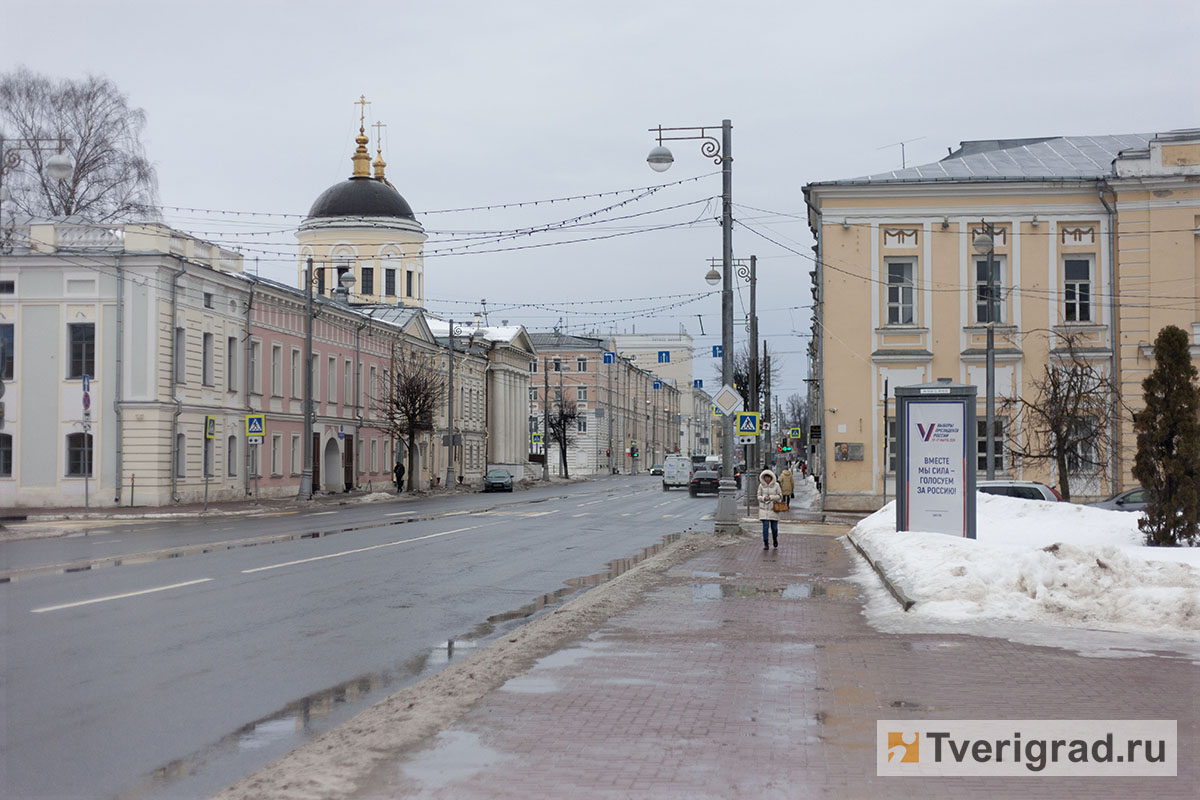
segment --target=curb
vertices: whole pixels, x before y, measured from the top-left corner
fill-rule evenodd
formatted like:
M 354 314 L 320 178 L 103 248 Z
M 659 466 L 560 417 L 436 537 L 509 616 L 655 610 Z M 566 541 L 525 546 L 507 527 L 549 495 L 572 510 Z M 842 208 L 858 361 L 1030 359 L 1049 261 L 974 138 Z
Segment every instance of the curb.
M 885 587 L 900 605 L 903 611 L 908 611 L 917 603 L 904 593 L 902 589 L 890 580 L 881 562 L 872 559 L 866 551 L 854 538 L 851 533 L 847 533 L 846 538 L 879 576 Z

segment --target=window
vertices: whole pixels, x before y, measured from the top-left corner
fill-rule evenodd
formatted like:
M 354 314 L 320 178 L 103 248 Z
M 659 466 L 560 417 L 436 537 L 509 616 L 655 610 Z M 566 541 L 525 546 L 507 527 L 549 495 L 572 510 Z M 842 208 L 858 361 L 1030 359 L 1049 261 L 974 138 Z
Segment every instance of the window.
M 13 457 L 12 440 L 11 435 L 0 433 L 0 477 L 12 477 L 12 461 Z
M 343 390 L 342 392 L 343 402 L 348 405 L 352 403 L 353 399 L 352 370 L 352 362 L 346 359 L 343 363 Z
M 378 438 L 372 438 L 370 445 L 370 470 L 373 474 L 378 472 Z
M 271 387 L 271 396 L 282 396 L 282 349 L 280 345 L 273 345 L 271 353 L 271 371 L 270 375 Z
M 530 373 L 538 373 L 538 363 L 535 359 L 530 362 Z
M 588 401 L 588 386 L 578 386 L 577 389 L 577 401 Z
M 410 298 L 414 296 L 414 274 L 411 270 L 406 272 L 406 296 Z
M 556 356 L 553 360 L 553 372 L 560 372 L 562 369 L 561 359 Z
M 175 475 L 178 477 L 186 477 L 186 436 L 182 433 L 178 433 L 176 437 L 175 462 Z
M 203 304 L 205 308 L 213 308 L 213 293 L 203 293 Z
M 895 418 L 887 418 L 887 440 L 888 456 L 887 473 L 895 473 L 896 469 L 897 450 L 896 427 L 896 422 Z
M 71 476 L 92 476 L 92 437 L 91 433 L 77 432 L 67 435 L 67 468 L 66 475 Z
M 336 404 L 337 363 L 336 357 L 328 356 L 327 373 L 327 401 Z
M 320 377 L 319 354 L 313 354 L 310 367 L 313 385 L 312 389 L 311 399 L 314 405 L 320 396 L 320 390 L 319 381 Z
M 374 282 L 374 268 L 370 267 L 361 267 L 361 286 L 360 295 L 372 295 L 375 293 Z
M 273 434 L 271 440 L 271 472 L 272 476 L 278 476 L 281 474 L 282 462 L 282 436 L 279 434 Z
M 213 386 L 215 348 L 214 335 L 211 333 L 204 333 L 202 339 L 202 384 L 205 386 Z
M 1091 282 L 1090 278 L 1091 258 L 1069 258 L 1064 260 L 1064 319 L 1068 322 L 1084 322 L 1091 321 Z
M 175 378 L 176 383 L 186 383 L 186 329 L 182 327 L 175 328 L 173 357 Z
M 366 389 L 368 401 L 373 397 L 379 396 L 378 385 L 378 373 L 377 368 L 374 364 L 369 367 L 369 376 L 368 385 Z
M 0 380 L 13 380 L 15 372 L 15 329 L 13 324 L 0 324 Z
M 260 462 L 260 452 L 261 446 L 249 446 L 248 450 L 249 458 L 249 475 L 252 477 L 261 477 Z
M 1005 457 L 1007 420 L 1001 417 L 995 417 L 993 425 L 994 451 L 993 456 L 994 473 L 1003 473 L 1006 469 L 1006 461 Z M 986 419 L 977 419 L 977 469 L 979 473 L 986 475 L 987 463 L 987 426 Z
M 529 400 L 532 402 L 536 402 L 538 399 L 538 389 L 535 387 L 531 387 L 529 390 Z
M 302 461 L 302 444 L 299 434 L 292 434 L 291 439 L 290 464 L 291 474 L 294 475 L 300 474 L 302 470 L 301 459 Z
M 325 268 L 321 267 L 316 267 L 317 293 L 319 295 L 324 295 L 326 291 L 326 285 Z
M 1067 464 L 1068 472 L 1089 474 L 1095 473 L 1104 465 L 1100 463 L 1099 450 L 1097 443 L 1100 434 L 1098 421 L 1092 418 L 1080 418 L 1072 421 L 1070 431 L 1070 438 L 1073 445 L 1067 452 Z
M 250 391 L 255 394 L 262 394 L 260 361 L 261 355 L 261 343 L 257 341 L 252 341 L 250 348 L 248 369 L 250 382 Z
M 987 258 L 975 260 L 975 281 L 976 285 L 975 300 L 975 314 L 976 324 L 986 324 L 993 320 L 989 314 L 989 296 L 988 263 Z M 991 295 L 991 305 L 994 309 L 995 317 L 994 322 L 1000 324 L 1004 323 L 1005 318 L 1003 298 L 1003 262 L 1001 258 L 993 256 L 992 265 L 992 275 L 994 294 Z
M 553 396 L 554 402 L 559 403 L 562 401 L 562 387 L 555 387 Z
M 238 343 L 237 337 L 228 337 L 227 340 L 226 366 L 227 388 L 228 392 L 235 392 L 237 388 L 237 365 Z
M 301 398 L 303 378 L 302 369 L 302 355 L 300 349 L 292 349 L 291 355 L 290 392 L 293 398 Z
M 81 378 L 85 374 L 90 376 L 94 375 L 95 338 L 95 323 L 73 323 L 68 325 L 69 331 L 70 353 L 68 378 Z
M 230 435 L 227 440 L 227 475 L 234 478 L 238 473 L 238 460 L 237 453 L 238 449 L 237 444 L 238 440 L 236 435 Z
M 0 294 L 15 294 L 15 281 L 6 280 L 4 281 L 0 281 Z
M 914 272 L 915 266 L 912 261 L 890 261 L 886 263 L 887 271 L 887 325 L 911 325 L 915 322 L 914 307 Z
M 577 431 L 580 433 L 587 433 L 587 420 L 586 416 L 578 416 L 577 419 Z
M 587 361 L 588 361 L 586 357 L 577 357 L 577 372 L 587 372 Z
M 385 281 L 385 296 L 395 296 L 396 292 L 396 269 L 386 269 L 384 273 Z

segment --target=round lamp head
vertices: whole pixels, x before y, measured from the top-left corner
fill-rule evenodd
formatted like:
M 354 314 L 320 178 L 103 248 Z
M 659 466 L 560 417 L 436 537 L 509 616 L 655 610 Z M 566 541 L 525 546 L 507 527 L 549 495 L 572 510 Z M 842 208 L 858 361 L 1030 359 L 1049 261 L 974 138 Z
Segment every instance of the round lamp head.
M 652 149 L 647 157 L 647 161 L 652 170 L 658 172 L 663 172 L 670 168 L 673 162 L 673 156 L 668 148 L 660 144 Z
M 348 271 L 339 276 L 339 283 L 345 290 L 349 291 L 354 285 L 356 281 L 354 274 L 350 271 Z
M 63 153 L 58 153 L 50 158 L 46 163 L 45 171 L 51 177 L 60 180 L 68 179 L 72 174 L 74 169 L 74 164 L 70 156 Z
M 705 277 L 706 282 L 710 285 L 717 285 L 721 280 L 721 273 L 713 266 L 708 272 Z
M 980 254 L 985 254 L 993 249 L 994 244 L 992 236 L 985 232 L 976 235 L 973 240 L 973 247 L 976 252 Z

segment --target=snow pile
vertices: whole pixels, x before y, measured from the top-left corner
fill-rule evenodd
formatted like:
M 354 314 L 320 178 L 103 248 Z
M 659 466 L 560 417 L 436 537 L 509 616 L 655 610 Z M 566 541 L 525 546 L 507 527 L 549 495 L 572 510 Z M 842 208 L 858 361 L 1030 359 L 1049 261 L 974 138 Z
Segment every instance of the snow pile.
M 358 498 L 359 503 L 366 503 L 395 500 L 397 496 L 393 493 L 385 492 L 374 492 Z
M 887 577 L 917 603 L 910 614 L 951 621 L 998 619 L 1176 635 L 1200 633 L 1200 548 L 1151 548 L 1142 546 L 1136 514 L 1090 508 L 1066 503 L 1041 502 L 979 494 L 976 541 L 935 533 L 895 532 L 893 503 L 861 522 L 850 535 L 886 573 Z

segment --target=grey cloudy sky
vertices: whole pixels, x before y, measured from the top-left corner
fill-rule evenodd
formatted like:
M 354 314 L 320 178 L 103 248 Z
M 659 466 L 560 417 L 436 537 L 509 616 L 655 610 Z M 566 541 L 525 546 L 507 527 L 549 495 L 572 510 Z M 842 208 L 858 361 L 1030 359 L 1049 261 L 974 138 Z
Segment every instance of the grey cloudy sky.
M 718 166 L 700 156 L 698 143 L 675 143 L 675 167 L 659 176 L 644 164 L 653 126 L 733 125 L 735 217 L 735 257 L 758 256 L 761 329 L 784 361 L 778 395 L 803 391 L 811 262 L 752 233 L 754 229 L 807 256 L 811 254 L 801 188 L 805 183 L 881 172 L 900 167 L 902 140 L 908 164 L 934 162 L 961 140 L 1160 131 L 1200 125 L 1200 4 L 1194 0 L 989 2 L 595 2 L 296 2 L 167 0 L 139 2 L 0 0 L 0 70 L 22 65 L 52 76 L 108 75 L 148 114 L 147 148 L 157 167 L 166 223 L 242 249 L 264 275 L 294 283 L 294 216 L 235 217 L 172 207 L 302 216 L 322 189 L 348 176 L 361 94 L 369 99 L 368 123 L 383 122 L 388 174 L 432 236 L 427 251 L 450 246 L 447 233 L 541 226 L 597 211 L 632 194 L 504 210 L 440 213 L 432 211 L 617 191 L 700 176 L 587 221 L 639 213 L 644 216 L 511 240 L 474 249 L 488 251 L 603 236 L 610 238 L 528 249 L 426 257 L 426 288 L 431 311 L 466 316 L 486 297 L 493 324 L 505 318 L 539 331 L 562 322 L 570 331 L 675 331 L 685 326 L 699 348 L 694 374 L 712 387 L 718 362 L 710 358 L 720 332 L 720 297 L 668 297 L 704 293 L 707 259 L 720 256 Z M 745 290 L 735 302 L 740 342 Z

